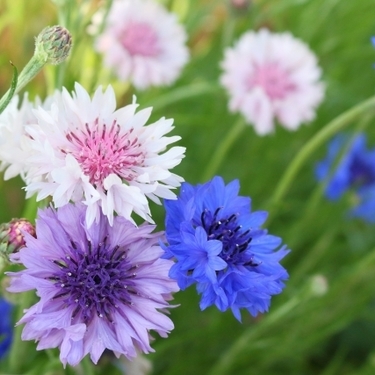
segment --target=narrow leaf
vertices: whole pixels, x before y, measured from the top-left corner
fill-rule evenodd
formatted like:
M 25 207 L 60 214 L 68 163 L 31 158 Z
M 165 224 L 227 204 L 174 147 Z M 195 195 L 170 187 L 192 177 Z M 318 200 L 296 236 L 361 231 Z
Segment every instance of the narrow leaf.
M 17 86 L 18 78 L 18 71 L 14 64 L 10 61 L 11 66 L 12 64 L 13 70 L 13 75 L 11 84 L 10 88 L 5 95 L 1 98 L 0 103 L 0 114 L 4 111 L 7 106 L 12 98 L 15 92 Z

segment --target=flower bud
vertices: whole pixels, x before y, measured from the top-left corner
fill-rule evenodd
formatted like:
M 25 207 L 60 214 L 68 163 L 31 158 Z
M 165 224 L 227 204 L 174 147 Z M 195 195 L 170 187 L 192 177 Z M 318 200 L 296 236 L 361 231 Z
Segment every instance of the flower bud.
M 310 289 L 313 295 L 317 296 L 321 296 L 327 293 L 327 292 L 329 288 L 327 278 L 322 275 L 313 275 L 310 280 L 311 284 L 310 285 Z
M 55 65 L 60 63 L 66 60 L 69 55 L 71 48 L 72 44 L 72 40 L 71 35 L 68 30 L 61 26 L 57 25 L 56 26 L 48 27 L 44 28 L 36 38 L 35 49 L 35 54 L 40 54 L 48 62 Z
M 35 236 L 35 228 L 28 220 L 20 218 L 22 219 L 12 219 L 9 223 L 5 223 L 0 225 L 0 249 L 1 255 L 6 257 L 10 254 L 16 252 L 21 248 L 25 246 L 24 235 L 25 232 Z

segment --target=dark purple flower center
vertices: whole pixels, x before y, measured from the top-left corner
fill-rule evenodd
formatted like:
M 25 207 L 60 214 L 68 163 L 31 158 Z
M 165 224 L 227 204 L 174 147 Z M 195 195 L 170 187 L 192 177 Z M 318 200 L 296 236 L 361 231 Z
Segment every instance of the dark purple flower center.
M 369 185 L 375 182 L 375 177 L 374 168 L 370 166 L 368 162 L 367 162 L 357 155 L 355 155 L 350 165 L 350 184 L 362 186 L 365 185 Z
M 234 213 L 227 217 L 223 217 L 219 214 L 222 208 L 218 207 L 213 213 L 207 209 L 204 210 L 201 215 L 201 223 L 207 234 L 208 240 L 217 240 L 221 241 L 223 245 L 222 250 L 219 256 L 229 264 L 241 264 L 245 266 L 255 266 L 259 265 L 254 261 L 254 255 L 247 250 L 252 239 L 251 229 L 244 229 L 238 223 L 239 213 Z
M 63 259 L 54 261 L 60 268 L 59 272 L 50 278 L 60 290 L 53 299 L 62 299 L 67 306 L 75 306 L 73 317 L 87 324 L 92 320 L 94 314 L 111 322 L 113 321 L 112 316 L 113 311 L 118 308 L 118 304 L 126 304 L 131 305 L 131 295 L 136 293 L 134 289 L 134 279 L 138 265 L 131 265 L 127 259 L 127 250 L 119 246 L 110 249 L 107 243 L 107 236 L 95 249 L 89 241 L 86 248 L 88 249 L 83 250 L 77 247 L 75 243 L 71 241 L 70 255 L 68 255 Z

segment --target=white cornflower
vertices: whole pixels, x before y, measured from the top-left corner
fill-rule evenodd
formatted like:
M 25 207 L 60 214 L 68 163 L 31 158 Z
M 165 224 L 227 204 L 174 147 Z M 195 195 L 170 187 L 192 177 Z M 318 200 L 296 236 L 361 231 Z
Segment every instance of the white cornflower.
M 145 126 L 151 114 L 151 108 L 144 109 L 136 113 L 137 104 L 133 103 L 117 110 L 114 92 L 110 85 L 104 93 L 101 87 L 97 89 L 92 99 L 81 85 L 77 83 L 71 96 L 65 88 L 60 95 L 55 94 L 50 110 L 40 107 L 33 111 L 38 124 L 26 126 L 28 148 L 34 151 L 28 159 L 29 173 L 32 181 L 25 189 L 30 193 L 38 192 L 37 199 L 41 200 L 51 195 L 55 207 L 65 206 L 69 201 L 77 202 L 82 200 L 87 206 L 86 219 L 89 226 L 99 218 L 100 210 L 108 217 L 109 223 L 113 222 L 114 212 L 132 221 L 131 216 L 133 211 L 146 220 L 151 221 L 147 197 L 159 204 L 159 198 L 175 199 L 171 189 L 178 187 L 183 179 L 168 170 L 179 164 L 184 155 L 185 147 L 173 147 L 166 151 L 168 145 L 180 139 L 178 136 L 165 137 L 173 128 L 173 120 L 164 118 Z
M 28 98 L 28 94 L 26 93 L 23 98 L 21 106 L 19 106 L 19 96 L 14 96 L 2 114 L 0 114 L 0 170 L 4 171 L 4 179 L 7 180 L 19 175 L 24 181 L 28 182 L 28 170 L 26 162 L 30 155 L 30 151 L 25 143 L 25 127 L 27 124 L 36 123 L 36 118 L 33 113 L 33 108 L 41 104 L 40 100 L 37 98 L 35 103 L 31 103 Z

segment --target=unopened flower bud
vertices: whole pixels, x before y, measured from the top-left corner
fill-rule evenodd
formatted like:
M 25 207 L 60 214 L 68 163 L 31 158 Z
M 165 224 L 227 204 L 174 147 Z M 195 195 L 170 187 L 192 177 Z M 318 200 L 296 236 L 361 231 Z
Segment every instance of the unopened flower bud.
M 21 248 L 25 246 L 24 233 L 28 233 L 35 237 L 35 228 L 28 220 L 20 218 L 22 219 L 12 219 L 9 223 L 5 223 L 0 225 L 0 247 L 1 255 L 6 256 L 6 257 L 10 254 L 16 252 Z
M 311 277 L 311 282 L 310 286 L 312 294 L 316 296 L 321 296 L 327 293 L 327 292 L 329 288 L 327 278 L 322 275 L 315 275 Z
M 46 61 L 50 63 L 55 65 L 60 63 L 66 60 L 69 55 L 71 48 L 72 44 L 72 40 L 71 35 L 68 30 L 61 26 L 57 25 L 56 26 L 48 27 L 44 28 L 36 38 L 35 49 L 35 54 L 45 54 Z
M 61 26 L 45 27 L 41 32 L 36 38 L 34 55 L 33 56 L 23 69 L 16 80 L 15 86 L 12 92 L 12 86 L 0 99 L 0 114 L 8 104 L 12 96 L 16 94 L 29 82 L 36 76 L 46 63 L 54 64 L 58 64 L 66 60 L 70 52 L 72 44 L 72 40 L 71 35 L 68 30 Z

